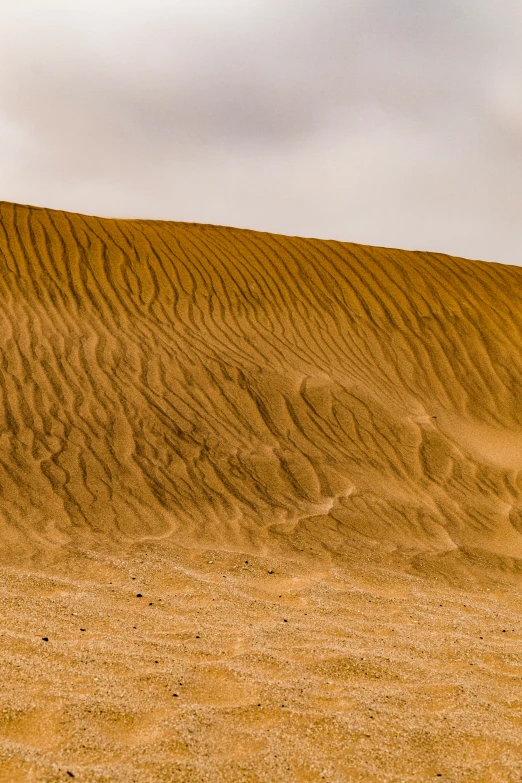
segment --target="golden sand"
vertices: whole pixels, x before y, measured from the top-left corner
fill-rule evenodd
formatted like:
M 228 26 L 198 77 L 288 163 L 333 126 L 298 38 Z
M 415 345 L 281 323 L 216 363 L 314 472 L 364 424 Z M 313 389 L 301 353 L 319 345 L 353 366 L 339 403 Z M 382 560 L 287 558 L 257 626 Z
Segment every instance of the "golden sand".
M 519 781 L 522 777 L 522 665 L 520 592 L 522 548 L 522 269 L 419 252 L 408 252 L 194 224 L 102 219 L 0 202 L 0 780 L 5 781 L 290 781 Z

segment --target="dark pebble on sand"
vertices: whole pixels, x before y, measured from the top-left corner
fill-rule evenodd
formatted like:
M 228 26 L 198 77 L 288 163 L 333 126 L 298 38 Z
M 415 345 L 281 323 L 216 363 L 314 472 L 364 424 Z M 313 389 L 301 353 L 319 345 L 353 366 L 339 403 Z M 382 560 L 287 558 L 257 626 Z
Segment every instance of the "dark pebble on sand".
M 46 642 L 50 641 L 49 640 L 48 637 L 42 637 L 42 640 Z
M 143 597 L 142 594 L 137 594 L 136 597 L 139 598 Z

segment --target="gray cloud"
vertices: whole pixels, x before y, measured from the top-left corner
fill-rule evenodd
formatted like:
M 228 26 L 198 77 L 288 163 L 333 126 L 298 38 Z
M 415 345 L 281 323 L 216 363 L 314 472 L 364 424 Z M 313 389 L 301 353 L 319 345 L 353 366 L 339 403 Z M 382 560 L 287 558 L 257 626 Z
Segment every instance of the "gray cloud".
M 48 0 L 20 0 L 5 12 L 0 37 L 0 198 L 94 213 L 210 222 L 387 245 L 425 248 L 513 263 L 522 261 L 520 166 L 522 162 L 522 12 L 519 2 L 484 0 L 437 0 L 436 4 L 407 0 L 134 0 L 125 3 L 95 0 L 84 5 Z

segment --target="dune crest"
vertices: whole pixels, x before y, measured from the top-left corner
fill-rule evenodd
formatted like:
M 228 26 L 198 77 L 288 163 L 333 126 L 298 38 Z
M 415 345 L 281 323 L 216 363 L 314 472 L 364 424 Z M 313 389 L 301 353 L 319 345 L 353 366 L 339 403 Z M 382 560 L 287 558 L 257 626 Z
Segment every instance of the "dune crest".
M 522 289 L 522 269 L 425 253 L 393 250 L 329 241 L 286 237 L 215 226 L 154 221 L 103 219 L 7 203 L 0 203 L 0 506 L 3 555 L 33 558 L 64 544 L 82 548 L 118 547 L 149 539 L 261 551 L 301 549 L 318 546 L 335 554 L 361 546 L 427 556 L 458 552 L 522 558 L 521 516 L 522 414 L 519 391 L 522 377 L 522 314 L 516 306 Z

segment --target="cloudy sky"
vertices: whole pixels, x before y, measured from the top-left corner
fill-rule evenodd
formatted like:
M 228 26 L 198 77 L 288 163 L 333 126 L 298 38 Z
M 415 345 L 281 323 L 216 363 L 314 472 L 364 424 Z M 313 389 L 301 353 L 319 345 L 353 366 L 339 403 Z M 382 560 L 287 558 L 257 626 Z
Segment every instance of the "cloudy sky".
M 435 250 L 508 263 L 522 263 L 522 2 L 518 0 L 129 0 L 0 0 L 0 199 L 102 215 L 131 216 L 214 223 L 390 246 Z

